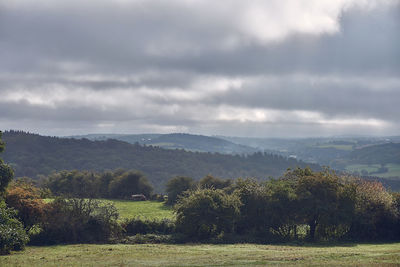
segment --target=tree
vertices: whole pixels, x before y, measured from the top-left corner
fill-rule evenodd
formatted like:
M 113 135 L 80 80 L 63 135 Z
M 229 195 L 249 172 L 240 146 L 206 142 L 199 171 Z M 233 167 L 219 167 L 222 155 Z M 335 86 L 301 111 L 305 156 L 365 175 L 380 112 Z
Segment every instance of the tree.
M 229 179 L 222 179 L 214 177 L 210 175 L 208 175 L 204 177 L 199 181 L 200 188 L 206 188 L 223 189 L 230 186 L 232 183 L 233 182 Z
M 298 203 L 297 212 L 302 221 L 309 226 L 309 239 L 313 242 L 316 238 L 316 233 L 318 229 L 320 237 L 330 233 L 329 229 L 335 228 L 342 223 L 342 219 L 351 216 L 353 209 L 351 205 L 355 201 L 351 201 L 351 195 L 346 192 L 344 185 L 336 174 L 328 169 L 318 172 L 314 172 L 308 168 L 303 169 L 297 169 L 293 171 L 289 171 L 285 176 L 295 181 L 295 189 Z M 346 207 L 345 203 L 351 206 Z
M 256 180 L 252 179 L 238 179 L 235 185 L 236 189 L 233 193 L 238 196 L 242 204 L 240 208 L 240 217 L 238 221 L 236 231 L 241 234 L 245 233 L 254 232 L 258 235 L 268 233 L 268 215 L 266 210 L 267 198 L 266 200 L 265 188 L 259 184 Z
M 184 192 L 188 190 L 193 189 L 195 183 L 194 182 L 193 178 L 181 176 L 176 176 L 168 181 L 166 187 L 166 191 L 168 195 L 168 199 L 166 203 L 166 204 L 171 205 L 175 204 L 179 196 Z
M 5 206 L 4 202 L 0 202 L 0 254 L 9 254 L 11 250 L 20 250 L 24 249 L 25 245 L 29 239 L 27 234 L 23 227 L 22 223 L 16 218 L 16 212 L 14 209 L 8 208 Z
M 11 167 L 4 163 L 2 159 L 0 157 L 0 198 L 4 197 L 4 194 L 7 186 L 12 179 L 14 174 L 13 173 L 13 169 L 12 171 Z M 3 141 L 1 139 L 2 133 L 0 130 L 0 153 L 4 151 L 5 145 Z
M 396 222 L 398 219 L 398 203 L 395 197 L 388 192 L 380 182 L 360 180 L 355 182 L 356 189 L 355 210 L 354 220 L 352 221 L 351 228 L 348 235 L 353 239 L 362 240 L 392 239 L 396 238 Z
M 23 222 L 24 226 L 28 228 L 33 226 L 33 225 L 41 223 L 46 209 L 47 205 L 40 196 L 40 189 L 36 187 L 31 183 L 23 181 L 18 181 L 16 182 L 12 182 L 10 186 L 8 187 L 6 195 L 6 202 L 8 206 L 17 210 L 18 212 L 18 218 Z
M 115 178 L 110 182 L 109 187 L 109 196 L 116 198 L 130 198 L 134 194 L 144 194 L 148 198 L 149 198 L 153 189 L 145 176 L 141 172 L 135 171 L 129 171 L 123 173 L 119 176 Z
M 272 233 L 279 236 L 279 238 L 283 240 L 291 238 L 297 238 L 297 225 L 299 224 L 298 201 L 293 181 L 280 179 L 276 180 L 273 179 L 265 183 L 264 188 L 265 186 L 265 206 L 266 214 L 264 215 L 266 218 L 266 225 L 270 228 Z
M 211 189 L 199 189 L 189 192 L 186 198 L 180 198 L 175 206 L 175 211 L 177 216 L 176 223 L 177 230 L 189 237 L 197 239 L 205 239 L 217 236 L 224 233 L 232 233 L 234 230 L 234 226 L 240 213 L 240 207 L 241 203 L 239 199 L 236 195 L 229 195 L 221 190 Z
M 29 239 L 24 229 L 22 224 L 16 217 L 16 211 L 13 209 L 7 208 L 5 204 L 3 199 L 6 188 L 9 183 L 13 177 L 13 172 L 11 168 L 7 165 L 0 158 L 0 254 L 8 254 L 12 250 L 22 250 L 25 246 Z M 2 134 L 0 130 L 0 152 L 4 151 L 4 144 L 1 139 Z

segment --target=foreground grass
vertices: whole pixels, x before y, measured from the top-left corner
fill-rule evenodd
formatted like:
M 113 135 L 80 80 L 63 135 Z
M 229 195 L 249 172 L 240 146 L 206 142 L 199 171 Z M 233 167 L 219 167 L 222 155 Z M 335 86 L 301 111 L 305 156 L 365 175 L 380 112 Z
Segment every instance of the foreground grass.
M 364 266 L 400 266 L 400 243 L 394 244 L 371 244 L 327 246 L 258 245 L 248 244 L 222 245 L 177 245 L 155 244 L 127 245 L 66 245 L 43 247 L 28 247 L 24 252 L 15 252 L 11 255 L 5 256 L 0 256 L 0 266 L 233 266 L 296 265 L 325 265 L 336 266 L 341 265 Z

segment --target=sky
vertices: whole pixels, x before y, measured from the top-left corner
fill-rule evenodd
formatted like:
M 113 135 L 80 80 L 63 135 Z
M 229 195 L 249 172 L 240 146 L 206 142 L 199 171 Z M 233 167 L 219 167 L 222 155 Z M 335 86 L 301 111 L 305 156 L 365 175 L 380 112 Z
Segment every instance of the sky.
M 297 137 L 351 135 L 400 135 L 400 0 L 220 0 L 65 0 L 0 0 L 0 130 L 15 129 L 50 135 L 67 135 L 93 133 L 167 133 L 180 132 L 197 134 L 260 137 Z

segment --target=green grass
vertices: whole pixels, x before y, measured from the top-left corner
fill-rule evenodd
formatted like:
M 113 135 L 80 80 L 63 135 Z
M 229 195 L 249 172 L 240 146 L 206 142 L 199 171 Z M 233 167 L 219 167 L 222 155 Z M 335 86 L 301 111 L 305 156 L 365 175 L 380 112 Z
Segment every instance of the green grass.
M 192 244 L 182 245 L 150 244 L 132 245 L 67 245 L 40 247 L 28 247 L 24 252 L 15 252 L 11 255 L 5 256 L 0 256 L 0 266 L 230 266 L 301 265 L 306 266 L 315 265 L 319 266 L 323 265 L 336 266 L 344 265 L 351 266 L 400 266 L 400 243 L 393 244 L 371 244 L 326 246 L 259 245 L 247 244 L 223 245 Z
M 322 148 L 334 148 L 340 150 L 344 150 L 349 151 L 353 150 L 353 145 L 341 145 L 325 144 L 321 144 L 323 145 L 319 145 L 315 147 Z
M 101 201 L 112 203 L 117 209 L 120 215 L 119 219 L 122 220 L 131 218 L 136 217 L 140 217 L 146 219 L 162 219 L 166 218 L 168 219 L 172 219 L 176 216 L 174 216 L 172 208 L 168 206 L 165 206 L 163 202 L 149 201 L 138 201 L 124 200 L 120 200 L 98 199 Z M 52 201 L 52 199 L 44 199 L 45 202 L 48 203 Z
M 369 172 L 369 173 L 374 172 L 375 172 L 382 166 L 379 164 L 372 164 L 368 165 L 366 164 L 353 164 L 355 165 L 350 165 L 346 166 L 346 170 L 352 172 L 357 171 L 361 173 L 363 169 Z M 371 175 L 384 178 L 391 177 L 400 177 L 400 164 L 393 164 L 391 163 L 384 166 L 388 168 L 388 172 L 384 173 L 376 174 L 369 174 Z
M 139 216 L 143 218 L 150 219 L 165 219 L 163 218 L 173 219 L 174 215 L 171 207 L 165 206 L 162 202 L 148 201 L 141 201 L 119 200 L 101 200 L 103 201 L 110 202 L 114 204 L 118 211 L 120 215 L 120 219 L 125 219 L 134 217 Z

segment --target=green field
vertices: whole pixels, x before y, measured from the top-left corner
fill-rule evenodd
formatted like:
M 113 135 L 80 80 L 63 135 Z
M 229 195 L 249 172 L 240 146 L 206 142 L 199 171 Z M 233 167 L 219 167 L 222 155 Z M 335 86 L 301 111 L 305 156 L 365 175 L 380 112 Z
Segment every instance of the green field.
M 120 215 L 119 219 L 122 220 L 131 218 L 139 216 L 144 219 L 162 219 L 166 218 L 169 219 L 173 219 L 174 217 L 173 211 L 171 207 L 165 206 L 162 202 L 150 201 L 140 201 L 122 200 L 118 200 L 98 199 L 101 201 L 112 203 L 117 209 Z M 45 199 L 44 202 L 51 202 L 53 199 Z
M 339 150 L 352 151 L 353 149 L 353 145 L 341 145 L 325 144 L 321 144 L 323 145 L 319 145 L 315 147 L 322 148 L 334 148 Z
M 301 265 L 305 266 L 316 265 L 323 265 L 336 266 L 340 265 L 357 266 L 400 266 L 400 242 L 392 244 L 372 244 L 325 246 L 260 245 L 247 244 L 221 245 L 192 244 L 184 245 L 149 244 L 133 245 L 69 245 L 38 247 L 28 247 L 24 252 L 16 252 L 7 256 L 0 256 L 0 266 L 230 266 Z
M 148 201 L 141 201 L 119 200 L 101 200 L 104 201 L 113 203 L 119 212 L 120 216 L 120 219 L 125 219 L 134 217 L 139 216 L 142 218 L 151 219 L 161 219 L 166 218 L 170 219 L 175 218 L 171 207 L 165 206 L 162 202 Z
M 371 165 L 363 164 L 353 164 L 355 165 L 350 165 L 346 166 L 346 170 L 352 172 L 357 171 L 361 173 L 362 170 L 366 170 L 370 173 L 372 172 L 376 172 L 381 166 L 380 164 L 369 164 Z M 371 175 L 384 178 L 393 177 L 400 177 L 400 164 L 391 164 L 391 163 L 384 166 L 388 168 L 388 172 L 384 173 L 377 174 L 369 174 Z

